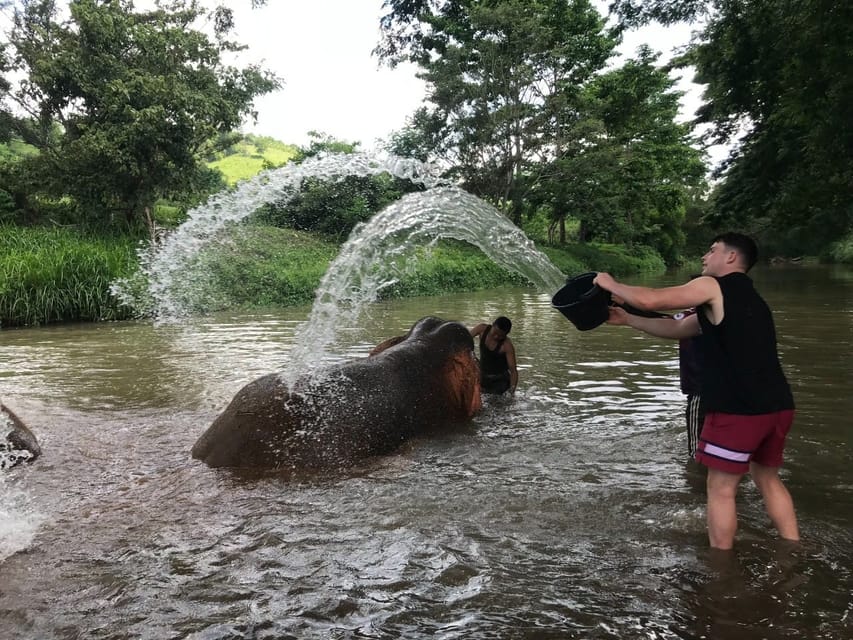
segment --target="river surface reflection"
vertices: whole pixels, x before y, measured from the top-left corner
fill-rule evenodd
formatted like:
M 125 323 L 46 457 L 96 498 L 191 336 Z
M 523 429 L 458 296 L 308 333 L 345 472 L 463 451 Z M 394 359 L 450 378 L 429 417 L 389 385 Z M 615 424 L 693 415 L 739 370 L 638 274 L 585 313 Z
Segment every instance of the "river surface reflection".
M 0 475 L 0 638 L 592 638 L 835 639 L 853 637 L 853 456 L 850 445 L 853 320 L 853 272 L 839 269 L 785 267 L 757 270 L 755 279 L 776 313 L 782 357 L 799 406 L 783 474 L 797 505 L 805 543 L 793 546 L 775 541 L 756 490 L 745 482 L 741 497 L 741 525 L 735 554 L 714 555 L 706 547 L 702 474 L 687 464 L 675 345 L 612 326 L 581 334 L 549 306 L 549 296 L 524 288 L 379 303 L 358 326 L 342 330 L 339 357 L 364 356 L 373 344 L 406 330 L 417 318 L 431 314 L 472 324 L 508 314 L 521 367 L 516 399 L 489 401 L 470 427 L 452 435 L 415 442 L 400 452 L 350 471 L 294 481 L 271 475 L 249 478 L 208 468 L 188 456 L 193 443 L 245 382 L 286 365 L 296 327 L 308 316 L 308 307 L 205 318 L 178 327 L 133 323 L 64 326 L 0 332 L 0 395 L 36 432 L 45 453 L 38 462 Z M 646 280 L 654 285 L 684 281 L 678 274 Z

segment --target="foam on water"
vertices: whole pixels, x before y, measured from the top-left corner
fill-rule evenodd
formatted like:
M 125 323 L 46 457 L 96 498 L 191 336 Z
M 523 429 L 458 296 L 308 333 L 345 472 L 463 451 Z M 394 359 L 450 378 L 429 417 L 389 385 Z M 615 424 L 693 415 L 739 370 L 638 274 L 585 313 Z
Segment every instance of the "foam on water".
M 32 454 L 28 451 L 13 449 L 6 439 L 12 429 L 12 425 L 4 413 L 0 413 L 0 561 L 17 552 L 27 548 L 31 543 L 44 517 L 32 505 L 29 495 L 13 485 L 6 470 L 30 458 Z
M 8 485 L 8 480 L 0 472 L 0 561 L 17 552 L 29 547 L 40 525 L 44 519 L 43 515 L 33 508 L 30 498 L 24 491 Z

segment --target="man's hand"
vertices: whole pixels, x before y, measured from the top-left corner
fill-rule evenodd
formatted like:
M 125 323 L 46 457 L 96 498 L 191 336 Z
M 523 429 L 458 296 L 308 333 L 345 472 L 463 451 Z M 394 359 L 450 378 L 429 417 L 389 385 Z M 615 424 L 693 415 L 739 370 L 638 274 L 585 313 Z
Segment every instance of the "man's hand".
M 609 309 L 609 315 L 607 323 L 613 325 L 625 326 L 629 325 L 628 313 L 620 307 L 612 306 Z
M 612 291 L 613 287 L 616 283 L 615 279 L 608 273 L 604 272 L 599 272 L 597 276 L 594 278 L 593 283 L 597 285 L 603 289 L 608 291 Z

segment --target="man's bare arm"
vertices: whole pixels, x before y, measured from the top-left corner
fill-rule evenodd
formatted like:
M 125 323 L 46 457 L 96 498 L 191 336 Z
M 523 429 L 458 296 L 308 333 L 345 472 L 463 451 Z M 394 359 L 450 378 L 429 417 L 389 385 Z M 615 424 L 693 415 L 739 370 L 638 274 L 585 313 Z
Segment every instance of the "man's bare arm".
M 681 319 L 669 318 L 648 318 L 630 314 L 618 307 L 611 307 L 608 323 L 616 325 L 623 325 L 632 327 L 653 336 L 670 339 L 681 339 L 695 336 L 701 333 L 697 314 L 692 314 Z
M 624 284 L 617 281 L 608 273 L 599 273 L 594 282 L 599 286 L 620 298 L 630 305 L 642 310 L 651 311 L 677 310 L 709 304 L 715 306 L 716 301 L 721 298 L 719 286 L 714 278 L 707 276 L 696 278 L 682 285 L 657 289 Z

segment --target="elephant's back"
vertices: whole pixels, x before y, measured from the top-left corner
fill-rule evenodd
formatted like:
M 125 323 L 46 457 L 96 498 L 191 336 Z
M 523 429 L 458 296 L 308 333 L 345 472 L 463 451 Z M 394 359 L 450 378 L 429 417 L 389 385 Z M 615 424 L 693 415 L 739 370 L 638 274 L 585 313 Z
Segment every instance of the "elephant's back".
M 234 397 L 230 403 L 196 442 L 192 449 L 192 456 L 214 467 L 236 467 L 257 466 L 259 462 L 268 461 L 272 455 L 273 437 L 280 429 L 284 413 L 282 409 L 290 398 L 287 387 L 278 374 L 268 374 L 245 385 Z

